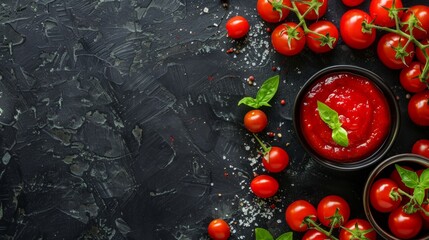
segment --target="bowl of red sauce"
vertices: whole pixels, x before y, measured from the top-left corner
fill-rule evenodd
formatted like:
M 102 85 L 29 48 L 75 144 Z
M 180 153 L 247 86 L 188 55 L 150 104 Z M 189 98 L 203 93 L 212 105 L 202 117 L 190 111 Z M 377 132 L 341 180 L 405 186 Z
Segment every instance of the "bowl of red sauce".
M 400 120 L 399 108 L 394 94 L 378 75 L 364 68 L 348 65 L 337 65 L 322 69 L 311 77 L 300 90 L 296 97 L 294 107 L 294 126 L 299 140 L 306 151 L 319 163 L 332 169 L 341 170 L 358 170 L 371 165 L 380 160 L 386 154 L 393 144 L 399 130 Z

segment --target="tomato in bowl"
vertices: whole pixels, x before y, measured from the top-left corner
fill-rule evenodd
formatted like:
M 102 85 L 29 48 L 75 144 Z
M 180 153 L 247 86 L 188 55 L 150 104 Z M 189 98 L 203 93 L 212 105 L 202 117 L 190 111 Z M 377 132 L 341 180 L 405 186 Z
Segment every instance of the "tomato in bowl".
M 371 165 L 378 161 L 385 155 L 392 145 L 399 130 L 400 117 L 398 104 L 393 93 L 380 77 L 367 69 L 349 65 L 336 65 L 321 70 L 312 76 L 301 89 L 297 95 L 294 106 L 294 126 L 299 140 L 304 148 L 316 161 L 325 166 L 337 170 L 358 170 Z

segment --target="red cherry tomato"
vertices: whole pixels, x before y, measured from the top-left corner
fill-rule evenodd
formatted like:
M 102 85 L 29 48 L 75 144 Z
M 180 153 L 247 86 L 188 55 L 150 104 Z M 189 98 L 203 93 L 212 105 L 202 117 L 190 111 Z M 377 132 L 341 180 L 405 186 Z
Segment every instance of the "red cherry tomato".
M 413 189 L 406 186 L 402 180 L 398 172 L 395 168 L 390 175 L 389 178 L 395 182 L 400 189 L 410 194 L 414 193 L 413 192 Z M 408 166 L 400 166 L 403 168 L 411 171 L 415 171 L 410 167 Z M 403 200 L 405 201 L 410 200 L 405 197 L 404 198 Z
M 302 240 L 326 240 L 330 238 L 325 235 L 325 234 L 320 232 L 315 229 L 311 229 L 307 231 L 302 238 Z
M 424 66 L 422 63 L 415 61 L 417 62 L 412 62 L 401 70 L 399 78 L 400 79 L 400 83 L 405 90 L 412 93 L 420 92 L 424 90 L 428 87 L 425 82 L 422 82 L 419 78 L 420 75 Z
M 227 240 L 230 236 L 230 228 L 228 224 L 222 219 L 213 219 L 208 226 L 208 233 L 210 237 L 211 238 L 215 240 Z
M 429 216 L 428 216 L 421 210 L 419 211 L 421 218 L 422 216 L 423 224 L 423 228 L 425 229 L 429 229 Z M 423 204 L 421 205 L 423 209 L 427 212 L 429 212 L 429 204 Z
M 395 26 L 395 20 L 389 16 L 389 11 L 385 8 L 390 8 L 393 6 L 393 2 L 395 2 L 394 6 L 398 9 L 404 8 L 403 7 L 402 0 L 371 0 L 369 8 L 369 12 L 376 25 L 387 27 L 391 27 Z M 398 16 L 401 17 L 403 10 L 398 11 Z
M 308 227 L 307 226 L 304 221 L 306 217 L 308 217 L 314 221 L 318 220 L 317 219 L 317 213 L 316 209 L 312 204 L 307 201 L 303 200 L 297 200 L 289 205 L 286 210 L 285 212 L 285 216 L 286 222 L 290 228 L 294 231 L 298 232 L 302 232 L 306 231 Z
M 403 15 L 402 14 L 401 20 L 404 24 L 402 28 L 403 32 L 409 33 L 408 29 L 409 25 L 407 22 L 410 18 L 413 14 L 417 20 L 418 24 L 418 26 L 424 30 L 424 31 L 418 28 L 413 28 L 413 29 L 412 33 L 415 38 L 419 40 L 422 39 L 429 37 L 429 6 L 419 5 L 416 5 L 409 7 Z
M 350 47 L 356 49 L 364 49 L 368 47 L 375 41 L 376 36 L 376 32 L 373 28 L 370 32 L 362 32 L 362 24 L 365 20 L 365 22 L 370 23 L 372 18 L 365 12 L 361 10 L 357 9 L 351 9 L 344 13 L 341 18 L 340 23 L 340 31 L 341 37 L 346 44 Z
M 393 234 L 395 236 L 402 239 L 411 239 L 415 237 L 420 231 L 422 227 L 422 219 L 418 212 L 411 214 L 406 214 L 401 206 L 389 214 L 388 221 L 388 225 L 390 230 Z
M 349 7 L 355 7 L 363 3 L 365 1 L 363 0 L 342 0 L 343 4 Z
M 386 178 L 382 178 L 375 181 L 372 185 L 370 189 L 370 200 L 371 206 L 375 209 L 380 212 L 390 212 L 399 207 L 401 200 L 394 200 L 390 198 L 391 191 L 397 191 L 398 185 L 393 180 Z
M 289 163 L 289 156 L 287 152 L 283 149 L 279 147 L 271 147 L 270 151 L 264 156 L 262 161 L 263 165 L 269 172 L 273 172 L 275 173 L 283 171 L 288 165 Z
M 429 139 L 420 139 L 415 142 L 412 147 L 412 153 L 416 154 L 429 158 Z
M 370 231 L 365 234 L 363 234 L 365 232 L 369 230 L 373 229 L 370 223 L 367 221 L 363 219 L 352 219 L 346 223 L 340 231 L 339 238 L 339 240 L 347 240 L 362 239 L 362 235 L 367 239 L 370 240 L 374 240 L 377 238 L 377 234 L 374 230 Z M 352 234 L 355 232 L 356 236 Z M 349 230 L 347 230 L 343 228 L 347 228 Z
M 329 51 L 333 49 L 336 45 L 338 41 L 339 33 L 337 27 L 330 21 L 321 20 L 311 24 L 308 28 L 314 32 L 309 32 L 306 36 L 306 44 L 309 48 L 311 50 L 316 53 L 324 53 Z M 324 35 L 330 38 L 334 38 L 334 39 L 330 46 L 326 41 L 326 39 L 319 36 L 315 33 L 318 33 Z
M 396 58 L 397 52 L 395 48 L 406 45 L 408 40 L 395 33 L 388 33 L 383 35 L 379 41 L 377 47 L 377 51 L 378 57 L 384 65 L 391 69 L 401 69 L 405 67 L 411 63 L 414 56 L 414 50 L 415 48 L 413 43 L 408 44 L 405 50 L 408 55 L 404 57 L 404 61 L 400 58 Z
M 245 114 L 244 119 L 244 125 L 247 130 L 253 133 L 257 133 L 262 131 L 266 127 L 268 123 L 268 119 L 265 113 L 262 111 L 258 109 L 253 109 L 255 110 L 251 110 Z
M 324 16 L 327 11 L 328 5 L 328 0 L 319 0 L 317 1 L 321 4 L 317 12 L 315 9 L 314 9 L 307 13 L 304 17 L 304 19 L 309 20 L 316 20 Z M 304 0 L 300 1 L 295 1 L 296 7 L 297 7 L 300 14 L 304 14 L 309 9 L 311 0 Z
M 247 19 L 241 16 L 235 16 L 231 18 L 226 22 L 226 26 L 228 37 L 235 39 L 238 39 L 244 37 L 248 32 L 250 28 L 249 21 L 248 23 Z
M 291 1 L 289 0 L 278 0 L 274 1 L 264 0 L 258 0 L 257 3 L 257 11 L 259 15 L 264 21 L 272 23 L 277 23 L 283 21 L 288 15 L 290 11 L 286 8 L 279 6 L 278 7 L 275 5 L 284 5 L 290 7 L 291 7 Z
M 408 114 L 410 118 L 416 125 L 423 126 L 429 126 L 429 90 L 424 90 L 423 92 L 415 93 L 410 99 L 408 105 Z
M 423 64 L 425 64 L 427 60 L 426 59 L 424 55 L 422 50 L 420 48 L 416 48 L 416 55 L 418 60 Z M 429 43 L 429 39 L 425 39 L 420 42 L 424 45 L 428 45 Z M 428 56 L 429 56 L 429 48 L 426 48 L 425 51 Z
M 346 200 L 339 196 L 335 195 L 328 195 L 322 199 L 319 203 L 317 207 L 317 216 L 321 224 L 327 227 L 331 227 L 335 220 L 335 229 L 349 220 L 350 214 L 350 209 L 349 205 Z
M 304 32 L 302 28 L 295 23 L 291 22 L 287 22 L 280 25 L 275 28 L 272 33 L 271 37 L 271 41 L 273 46 L 276 51 L 284 55 L 289 56 L 295 55 L 299 53 L 304 49 L 306 40 Z
M 277 180 L 270 176 L 266 175 L 259 175 L 252 180 L 250 186 L 253 193 L 257 196 L 261 198 L 268 198 L 273 196 L 277 193 L 279 186 Z

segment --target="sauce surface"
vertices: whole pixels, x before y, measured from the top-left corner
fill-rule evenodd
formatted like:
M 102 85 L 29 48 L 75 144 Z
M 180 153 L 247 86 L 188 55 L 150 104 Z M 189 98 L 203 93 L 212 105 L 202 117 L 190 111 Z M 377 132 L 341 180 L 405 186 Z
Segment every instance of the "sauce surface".
M 363 159 L 376 151 L 383 143 L 388 135 L 391 123 L 389 106 L 383 94 L 376 85 L 365 77 L 345 72 L 327 74 L 318 79 L 311 87 L 308 93 L 305 95 L 301 104 L 300 112 L 301 126 L 304 136 L 310 147 L 314 149 L 318 154 L 327 159 L 338 162 L 354 162 Z M 332 131 L 327 124 L 323 122 L 319 115 L 317 108 L 317 101 L 321 101 L 337 112 L 343 128 L 347 131 L 349 142 L 348 147 L 343 147 L 334 142 L 332 138 Z

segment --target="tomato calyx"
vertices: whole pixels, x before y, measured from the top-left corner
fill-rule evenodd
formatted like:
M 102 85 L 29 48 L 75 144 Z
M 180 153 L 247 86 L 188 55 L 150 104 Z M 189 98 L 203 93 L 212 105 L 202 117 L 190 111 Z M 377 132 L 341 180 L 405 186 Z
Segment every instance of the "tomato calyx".
M 354 228 L 355 229 L 351 229 L 341 226 L 341 228 L 348 232 L 352 235 L 350 239 L 357 240 L 370 240 L 365 235 L 375 230 L 371 228 L 369 229 L 363 230 L 359 228 L 359 225 L 356 221 Z
M 397 47 L 391 47 L 394 49 L 395 53 L 395 58 L 397 59 L 401 59 L 405 66 L 409 66 L 408 65 L 406 62 L 405 58 L 411 55 L 406 49 L 407 47 L 411 42 L 411 40 L 408 40 L 406 44 L 403 46 L 402 47 L 401 42 L 400 39 Z
M 424 32 L 426 32 L 426 30 L 421 27 L 421 23 L 418 18 L 417 18 L 413 12 L 409 15 L 411 16 L 405 21 L 400 23 L 401 26 L 406 26 L 405 30 L 408 32 L 412 33 L 414 29 L 418 29 Z
M 292 27 L 288 25 L 286 25 L 286 29 L 281 31 L 280 34 L 281 35 L 286 34 L 288 37 L 287 41 L 289 48 L 291 47 L 291 43 L 293 39 L 300 40 L 301 38 L 300 33 L 297 29 L 301 26 L 298 25 L 294 27 Z
M 267 147 L 268 146 L 261 141 L 263 140 L 260 140 L 258 136 L 254 133 L 253 135 L 257 141 L 260 145 L 263 151 L 262 154 L 264 159 L 265 158 L 268 163 L 270 159 L 269 157 L 269 154 L 272 148 L 271 146 Z
M 328 218 L 330 221 L 331 231 L 330 231 L 331 233 L 332 229 L 343 224 L 344 222 L 344 218 L 342 214 L 340 213 L 340 209 L 338 208 L 336 208 L 334 215 L 333 215 Z
M 282 0 L 269 0 L 268 2 L 270 3 L 274 11 L 277 11 L 279 14 L 281 20 L 283 16 L 283 14 L 282 9 L 285 8 L 289 10 L 291 10 L 291 8 L 287 6 L 282 3 Z

